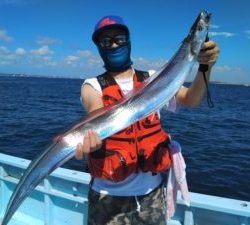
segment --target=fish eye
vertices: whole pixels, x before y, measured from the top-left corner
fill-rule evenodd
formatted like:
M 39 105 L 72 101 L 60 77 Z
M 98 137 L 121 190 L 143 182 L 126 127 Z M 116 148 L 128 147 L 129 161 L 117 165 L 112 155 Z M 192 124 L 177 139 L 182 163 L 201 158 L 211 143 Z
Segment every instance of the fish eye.
M 199 24 L 197 28 L 199 30 L 197 31 L 202 31 L 203 29 L 203 27 Z

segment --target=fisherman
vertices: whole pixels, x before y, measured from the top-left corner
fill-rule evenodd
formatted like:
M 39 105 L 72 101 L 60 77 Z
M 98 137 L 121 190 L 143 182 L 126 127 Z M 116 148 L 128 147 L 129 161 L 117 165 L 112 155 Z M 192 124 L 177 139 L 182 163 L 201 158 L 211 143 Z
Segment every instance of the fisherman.
M 83 144 L 78 144 L 75 156 L 78 159 L 82 159 L 84 155 L 88 155 L 88 160 L 89 170 L 92 178 L 89 192 L 88 225 L 96 224 L 100 225 L 107 224 L 156 224 L 158 225 L 165 224 L 162 178 L 161 173 L 168 170 L 171 165 L 171 158 L 169 154 L 168 145 L 171 136 L 161 128 L 158 113 L 154 113 L 101 142 L 98 134 L 91 130 L 84 137 Z M 86 110 L 90 113 L 102 107 L 110 105 L 119 100 L 131 90 L 139 85 L 143 81 L 148 78 L 150 74 L 144 71 L 139 71 L 132 67 L 131 54 L 131 46 L 130 33 L 128 28 L 121 17 L 117 16 L 105 16 L 96 25 L 92 37 L 93 41 L 97 47 L 100 55 L 103 61 L 106 72 L 94 78 L 86 79 L 81 89 L 81 97 Z M 190 87 L 181 87 L 169 104 L 169 110 L 173 110 L 173 105 L 177 104 L 189 107 L 194 107 L 199 106 L 205 94 L 206 86 L 201 71 L 198 71 L 196 76 Z M 208 65 L 208 69 L 205 73 L 206 79 L 209 80 L 212 67 L 216 63 L 219 52 L 219 49 L 216 43 L 212 41 L 206 41 L 198 57 L 198 63 Z

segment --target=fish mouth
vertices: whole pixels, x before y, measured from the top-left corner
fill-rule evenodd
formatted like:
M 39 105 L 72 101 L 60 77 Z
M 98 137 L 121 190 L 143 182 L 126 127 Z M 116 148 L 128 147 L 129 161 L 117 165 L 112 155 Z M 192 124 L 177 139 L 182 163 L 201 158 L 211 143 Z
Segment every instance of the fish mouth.
M 202 17 L 207 24 L 210 22 L 211 16 L 212 14 L 205 10 L 200 13 L 200 17 Z
M 212 14 L 205 10 L 204 10 L 200 12 L 190 30 L 191 37 L 194 33 L 194 32 L 203 30 L 203 29 L 208 27 L 210 22 L 211 16 Z
M 211 16 L 212 14 L 205 10 L 201 12 L 199 16 L 200 20 L 200 24 L 201 22 L 204 29 L 204 27 L 208 28 L 210 22 Z
M 207 35 L 208 35 L 208 31 L 211 17 L 211 13 L 205 10 L 204 10 L 200 12 L 192 26 L 188 35 L 185 41 L 190 44 L 191 48 L 190 48 L 192 57 L 193 56 L 197 56 L 200 51 L 200 49 L 202 45 L 206 39 Z

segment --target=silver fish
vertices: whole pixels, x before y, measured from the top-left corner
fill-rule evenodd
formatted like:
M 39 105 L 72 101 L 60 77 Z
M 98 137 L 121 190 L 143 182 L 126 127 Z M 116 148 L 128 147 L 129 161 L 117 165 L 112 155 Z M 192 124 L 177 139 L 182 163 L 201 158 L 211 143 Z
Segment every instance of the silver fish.
M 189 33 L 182 43 L 177 51 L 170 61 L 161 70 L 157 72 L 148 79 L 138 88 L 132 91 L 122 100 L 111 106 L 103 108 L 92 113 L 85 119 L 78 123 L 65 133 L 57 143 L 53 143 L 39 156 L 34 160 L 31 163 L 20 180 L 14 192 L 11 197 L 3 220 L 1 225 L 6 225 L 23 201 L 38 184 L 48 175 L 57 168 L 74 156 L 76 147 L 78 143 L 82 142 L 84 134 L 91 129 L 97 132 L 102 140 L 115 133 L 127 127 L 131 124 L 145 117 L 159 109 L 167 103 L 177 92 L 194 66 L 197 62 L 197 57 L 208 33 L 210 18 L 210 14 L 206 11 L 202 11 L 199 15 L 191 28 Z

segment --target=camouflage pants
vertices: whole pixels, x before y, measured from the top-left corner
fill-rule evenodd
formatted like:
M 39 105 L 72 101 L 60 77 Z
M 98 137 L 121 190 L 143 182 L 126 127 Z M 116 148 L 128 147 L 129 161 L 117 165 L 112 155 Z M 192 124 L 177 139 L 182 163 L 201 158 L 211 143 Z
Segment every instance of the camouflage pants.
M 166 225 L 165 219 L 164 208 L 163 187 L 158 187 L 153 191 L 146 195 L 134 197 L 116 196 L 112 196 L 98 193 L 90 189 L 89 194 L 88 225 L 143 225 Z

